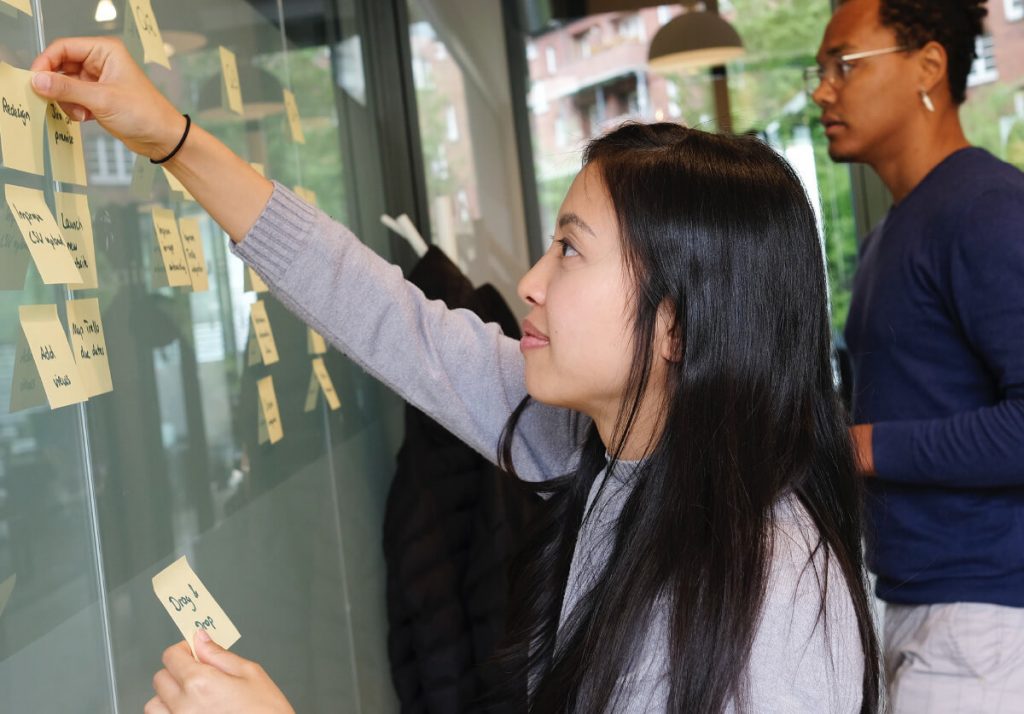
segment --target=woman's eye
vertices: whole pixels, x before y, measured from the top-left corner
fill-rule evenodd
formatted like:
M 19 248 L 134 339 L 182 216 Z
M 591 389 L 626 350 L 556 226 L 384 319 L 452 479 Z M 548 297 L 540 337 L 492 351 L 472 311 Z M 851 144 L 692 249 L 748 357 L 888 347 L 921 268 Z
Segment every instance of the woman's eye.
M 571 257 L 579 255 L 575 248 L 566 239 L 557 239 L 555 242 L 559 245 L 562 257 Z

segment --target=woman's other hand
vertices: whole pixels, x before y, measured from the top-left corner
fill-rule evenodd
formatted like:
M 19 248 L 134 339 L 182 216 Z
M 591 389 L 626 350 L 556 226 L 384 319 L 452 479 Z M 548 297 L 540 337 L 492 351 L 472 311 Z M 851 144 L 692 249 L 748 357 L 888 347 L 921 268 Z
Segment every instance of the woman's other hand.
M 119 39 L 107 37 L 60 38 L 47 47 L 33 62 L 30 69 L 36 73 L 32 81 L 33 89 L 43 98 L 57 102 L 70 117 L 79 121 L 94 119 L 106 130 L 121 141 L 132 151 L 154 159 L 162 158 L 173 150 L 183 133 L 185 119 L 150 81 Z
M 258 664 L 223 649 L 213 642 L 205 631 L 201 630 L 195 634 L 194 643 L 199 662 L 195 661 L 186 643 L 180 642 L 166 649 L 161 660 L 165 668 L 155 674 L 153 683 L 156 694 L 145 706 L 144 714 L 295 714 L 281 691 Z

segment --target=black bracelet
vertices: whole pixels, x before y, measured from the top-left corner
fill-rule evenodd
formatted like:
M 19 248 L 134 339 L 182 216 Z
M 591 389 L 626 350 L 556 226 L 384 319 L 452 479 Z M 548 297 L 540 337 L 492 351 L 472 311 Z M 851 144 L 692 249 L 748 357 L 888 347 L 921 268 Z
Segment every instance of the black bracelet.
M 187 114 L 182 114 L 186 120 L 186 125 L 182 137 L 174 149 L 165 157 L 159 160 L 150 159 L 151 164 L 162 164 L 168 161 L 176 155 L 182 147 L 189 133 L 191 125 L 191 117 Z

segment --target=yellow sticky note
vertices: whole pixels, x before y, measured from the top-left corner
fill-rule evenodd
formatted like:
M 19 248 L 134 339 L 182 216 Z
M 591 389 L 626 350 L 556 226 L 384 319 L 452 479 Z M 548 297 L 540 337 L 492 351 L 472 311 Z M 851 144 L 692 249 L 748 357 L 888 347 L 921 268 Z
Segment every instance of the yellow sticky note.
M 294 93 L 287 89 L 283 89 L 284 102 L 292 140 L 297 143 L 304 144 L 305 142 L 304 134 Z
M 267 315 L 265 304 L 261 299 L 251 305 L 251 314 L 252 324 L 264 364 L 268 366 L 277 362 L 279 358 L 269 319 Z
M 32 72 L 16 68 L 4 62 L 0 62 L 0 147 L 3 153 L 3 165 L 9 168 L 40 175 L 44 174 L 42 135 L 45 119 L 46 101 L 37 95 L 30 87 Z
M 269 288 L 263 279 L 252 268 L 247 266 L 244 279 L 243 291 L 248 292 L 253 291 L 259 293 L 268 292 Z
M 205 630 L 218 645 L 227 649 L 240 639 L 240 633 L 189 565 L 187 557 L 183 556 L 152 578 L 154 592 L 176 625 L 195 656 L 193 641 L 194 634 L 200 629 Z
M 41 191 L 8 184 L 5 191 L 7 204 L 31 254 L 44 283 L 48 284 L 65 283 L 78 284 L 83 280 L 63 235 L 47 205 Z
M 81 275 L 81 282 L 69 286 L 75 290 L 94 289 L 98 287 L 98 281 L 92 220 L 87 196 L 81 194 L 55 193 L 57 217 L 67 245 L 75 264 Z
M 236 58 L 233 52 L 221 46 L 219 50 L 223 78 L 222 88 L 226 103 L 226 107 L 237 114 L 243 115 L 244 109 L 240 87 Z
M 61 183 L 71 183 L 83 186 L 87 185 L 87 177 L 80 123 L 71 120 L 60 108 L 57 104 L 49 103 L 46 110 L 46 128 L 53 178 Z
M 141 155 L 136 157 L 135 162 L 133 167 L 131 189 L 134 196 L 143 200 L 149 200 L 152 196 L 154 182 L 158 167 L 147 158 Z
M 266 421 L 264 417 L 262 405 L 257 409 L 258 415 L 258 444 L 262 445 L 269 442 L 269 436 Z
M 168 169 L 164 168 L 163 170 L 170 189 L 173 193 L 178 194 L 178 199 L 195 202 L 195 198 L 193 196 L 180 181 Z
M 334 388 L 333 383 L 322 358 L 318 357 L 312 360 L 313 372 L 327 400 L 329 406 L 331 410 L 337 410 L 341 406 L 340 401 Z
M 0 584 L 0 614 L 1 616 L 8 603 L 13 592 L 16 582 L 16 575 L 14 573 Z
M 31 0 L 0 0 L 2 2 L 31 16 L 32 15 Z
M 304 412 L 310 412 L 315 408 L 318 396 L 321 390 L 315 371 L 311 370 L 309 383 L 307 389 L 304 407 Z
M 0 203 L 0 290 L 23 290 L 29 262 L 31 258 L 26 242 L 6 203 Z
M 24 331 L 19 328 L 12 379 L 9 412 L 14 413 L 26 409 L 43 405 L 47 403 L 46 395 L 36 369 L 33 351 L 25 337 Z
M 275 444 L 283 438 L 283 427 L 281 423 L 272 376 L 261 378 L 257 383 L 262 413 L 265 422 L 270 443 Z
M 36 368 L 51 409 L 86 400 L 88 396 L 84 388 L 84 384 L 57 314 L 56 306 L 52 304 L 38 305 L 25 305 L 18 307 L 22 329 L 32 352 Z
M 266 174 L 264 165 L 260 163 L 251 163 L 250 166 L 262 176 L 266 177 Z
M 327 351 L 327 346 L 323 337 L 316 331 L 311 328 L 307 327 L 307 352 L 312 355 L 316 355 L 325 354 Z
M 197 292 L 203 292 L 209 290 L 209 279 L 199 221 L 194 218 L 182 218 L 179 222 L 180 233 L 185 257 L 189 268 L 193 290 Z
M 112 382 L 98 298 L 88 298 L 67 301 L 67 312 L 74 357 L 77 362 L 87 396 L 91 397 L 112 391 Z
M 161 208 L 153 208 L 152 212 L 155 234 L 160 251 L 168 283 L 172 287 L 191 285 L 190 272 L 185 259 L 176 219 L 173 210 Z
M 150 0 L 128 0 L 132 22 L 126 22 L 126 32 L 131 32 L 130 40 L 141 44 L 142 58 L 142 63 L 155 63 L 170 69 L 169 59 L 166 50 L 151 4 Z
M 262 356 L 253 330 L 249 335 L 247 353 L 247 366 L 254 366 L 262 363 Z

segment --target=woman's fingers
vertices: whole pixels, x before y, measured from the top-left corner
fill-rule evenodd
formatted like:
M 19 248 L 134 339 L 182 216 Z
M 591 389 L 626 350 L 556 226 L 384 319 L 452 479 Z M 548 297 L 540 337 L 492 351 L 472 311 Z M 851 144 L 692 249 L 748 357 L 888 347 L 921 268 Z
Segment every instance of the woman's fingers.
M 161 701 L 159 697 L 155 696 L 149 700 L 144 707 L 143 714 L 171 714 L 170 709 Z
M 205 630 L 197 630 L 194 639 L 194 647 L 201 663 L 210 665 L 227 674 L 237 677 L 249 676 L 258 665 L 222 648 L 213 641 Z
M 171 675 L 167 669 L 162 669 L 154 675 L 152 682 L 154 690 L 161 704 L 166 703 L 172 705 L 182 697 L 182 688 L 180 683 Z
M 113 48 L 121 45 L 117 39 L 101 37 L 74 37 L 55 40 L 35 59 L 30 67 L 31 71 L 48 71 L 55 72 L 68 71 L 68 67 L 89 67 L 95 76 L 100 76 L 104 65 Z
M 89 82 L 66 75 L 52 72 L 37 72 L 32 78 L 32 85 L 37 94 L 47 99 L 60 103 L 62 107 L 69 106 L 68 114 L 80 122 L 84 116 L 84 110 L 87 109 L 92 112 L 101 114 L 105 112 L 109 99 L 108 88 L 97 82 Z M 76 111 L 71 105 L 78 105 Z

